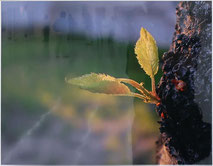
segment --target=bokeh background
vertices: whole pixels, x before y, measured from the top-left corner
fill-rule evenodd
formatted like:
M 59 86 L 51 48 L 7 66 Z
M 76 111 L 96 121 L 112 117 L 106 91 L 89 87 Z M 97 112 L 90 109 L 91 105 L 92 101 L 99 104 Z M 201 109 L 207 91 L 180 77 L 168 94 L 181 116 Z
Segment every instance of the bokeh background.
M 139 82 L 144 82 L 147 89 L 151 90 L 151 80 L 140 67 L 135 57 L 134 46 L 139 36 L 140 28 L 145 27 L 156 39 L 159 49 L 159 56 L 169 49 L 175 25 L 175 9 L 178 2 L 150 2 L 142 1 L 140 2 L 2 2 L 2 90 L 1 123 L 2 121 L 1 154 L 2 164 L 130 164 L 134 163 L 147 164 L 155 164 L 155 142 L 158 136 L 158 119 L 153 105 L 145 104 L 140 100 L 127 97 L 115 97 L 91 93 L 66 84 L 64 80 L 66 76 L 73 77 L 93 72 L 104 73 L 117 77 L 131 78 Z M 162 72 L 160 69 L 156 77 L 156 83 L 160 79 Z

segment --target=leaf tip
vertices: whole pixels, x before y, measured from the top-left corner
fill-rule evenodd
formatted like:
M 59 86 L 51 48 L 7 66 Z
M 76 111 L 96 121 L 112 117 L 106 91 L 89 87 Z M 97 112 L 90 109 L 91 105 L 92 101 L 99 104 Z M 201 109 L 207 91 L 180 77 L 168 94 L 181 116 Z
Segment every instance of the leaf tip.
M 140 34 L 141 36 L 145 34 L 146 34 L 147 30 L 145 28 L 141 27 Z

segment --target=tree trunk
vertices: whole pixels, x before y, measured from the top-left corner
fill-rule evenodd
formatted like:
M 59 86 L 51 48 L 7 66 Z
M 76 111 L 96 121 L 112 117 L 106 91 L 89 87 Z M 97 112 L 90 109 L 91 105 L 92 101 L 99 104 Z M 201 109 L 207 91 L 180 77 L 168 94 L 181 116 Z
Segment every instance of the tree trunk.
M 161 135 L 157 143 L 157 154 L 156 158 L 158 164 L 193 164 L 198 163 L 209 156 L 211 152 L 211 114 L 212 74 L 212 61 L 211 57 L 212 51 L 212 45 L 211 41 L 212 37 L 212 20 L 211 2 L 193 1 L 195 2 L 180 2 L 176 9 L 177 20 L 172 43 L 169 51 L 163 55 L 163 75 L 156 91 L 161 99 L 161 104 L 156 109 L 161 117 L 160 126 Z M 206 164 L 211 164 L 211 159 L 204 162 Z

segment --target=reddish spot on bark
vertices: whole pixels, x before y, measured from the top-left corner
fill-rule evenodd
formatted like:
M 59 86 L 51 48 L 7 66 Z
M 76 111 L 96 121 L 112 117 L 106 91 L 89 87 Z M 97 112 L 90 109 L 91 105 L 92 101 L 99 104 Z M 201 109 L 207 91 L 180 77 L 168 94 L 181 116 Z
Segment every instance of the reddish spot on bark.
M 161 114 L 161 118 L 165 118 L 163 111 Z
M 173 79 L 171 82 L 175 84 L 175 88 L 180 91 L 184 91 L 186 88 L 186 83 L 184 81 L 180 80 Z
M 158 106 L 162 103 L 157 103 L 156 106 Z

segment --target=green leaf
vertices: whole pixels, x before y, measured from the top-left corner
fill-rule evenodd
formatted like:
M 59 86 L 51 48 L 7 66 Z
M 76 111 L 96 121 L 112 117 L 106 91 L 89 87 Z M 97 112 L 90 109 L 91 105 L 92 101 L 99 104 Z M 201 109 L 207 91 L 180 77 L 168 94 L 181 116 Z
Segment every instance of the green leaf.
M 92 74 L 87 74 L 80 77 L 69 79 L 66 78 L 66 81 L 71 84 L 79 87 L 86 90 L 96 93 L 112 94 L 117 95 L 125 95 L 130 96 L 131 92 L 127 86 L 119 81 L 115 78 L 111 76 L 103 74 L 90 73 Z
M 146 73 L 148 75 L 152 78 L 154 78 L 154 75 L 158 72 L 159 62 L 158 53 L 158 49 L 156 43 L 156 42 L 152 36 L 146 29 L 142 28 L 141 27 L 140 36 L 140 37 L 137 42 L 135 48 L 135 53 L 139 63 Z

